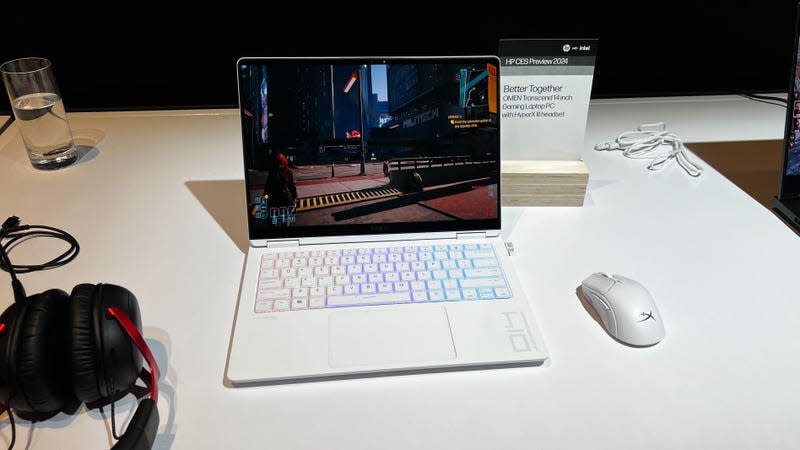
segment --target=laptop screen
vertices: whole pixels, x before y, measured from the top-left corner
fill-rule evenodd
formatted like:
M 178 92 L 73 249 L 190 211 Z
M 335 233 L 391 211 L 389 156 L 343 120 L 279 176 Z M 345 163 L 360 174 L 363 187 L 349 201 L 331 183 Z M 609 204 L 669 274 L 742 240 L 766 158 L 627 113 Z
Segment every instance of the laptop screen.
M 250 239 L 496 229 L 500 227 L 498 77 L 496 57 L 460 57 L 456 58 L 280 59 L 243 58 L 237 62 Z
M 789 99 L 784 146 L 784 174 L 781 185 L 781 194 L 800 194 L 800 7 L 799 5 L 793 45 L 794 50 L 791 71 L 791 83 L 789 89 Z

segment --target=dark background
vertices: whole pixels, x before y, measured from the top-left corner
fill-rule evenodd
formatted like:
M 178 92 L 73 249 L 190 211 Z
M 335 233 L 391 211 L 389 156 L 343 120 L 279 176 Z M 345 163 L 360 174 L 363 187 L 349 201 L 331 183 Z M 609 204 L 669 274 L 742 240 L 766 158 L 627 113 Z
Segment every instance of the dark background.
M 27 56 L 42 56 L 52 59 L 67 110 L 235 106 L 236 102 L 235 60 L 241 56 L 316 56 L 496 54 L 499 38 L 600 38 L 593 88 L 594 98 L 736 93 L 785 92 L 788 86 L 796 5 L 793 1 L 764 0 L 759 2 L 639 2 L 635 8 L 598 2 L 584 5 L 577 2 L 530 2 L 521 6 L 507 2 L 489 2 L 482 11 L 457 2 L 435 5 L 446 14 L 430 10 L 429 3 L 359 3 L 336 2 L 322 10 L 305 2 L 277 5 L 273 2 L 219 3 L 213 11 L 187 7 L 185 11 L 167 14 L 158 3 L 115 4 L 112 11 L 54 10 L 40 3 L 4 14 L 4 36 L 0 51 L 0 61 Z M 10 110 L 4 94 L 0 98 L 0 111 Z

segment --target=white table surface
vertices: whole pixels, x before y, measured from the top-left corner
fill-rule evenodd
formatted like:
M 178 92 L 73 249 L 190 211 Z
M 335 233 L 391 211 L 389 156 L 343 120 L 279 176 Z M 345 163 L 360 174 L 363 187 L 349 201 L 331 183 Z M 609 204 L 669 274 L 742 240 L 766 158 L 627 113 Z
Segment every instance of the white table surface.
M 0 137 L 0 215 L 18 215 L 27 223 L 42 223 L 67 229 L 81 242 L 81 256 L 64 268 L 22 276 L 29 294 L 53 287 L 68 290 L 80 282 L 112 282 L 130 288 L 140 299 L 145 335 L 162 367 L 158 449 L 434 449 L 542 448 L 547 449 L 800 448 L 800 287 L 795 276 L 800 240 L 782 222 L 710 167 L 698 181 L 673 168 L 663 173 L 648 173 L 644 162 L 589 150 L 593 137 L 608 139 L 644 118 L 612 103 L 591 107 L 585 159 L 592 174 L 584 208 L 505 208 L 504 233 L 516 246 L 515 269 L 520 273 L 552 358 L 544 367 L 441 373 L 241 388 L 226 387 L 223 377 L 246 246 L 240 134 L 236 111 L 70 114 L 78 143 L 95 146 L 79 164 L 57 172 L 39 172 L 30 168 L 15 124 Z M 666 324 L 666 339 L 652 348 L 632 349 L 613 341 L 585 310 L 575 293 L 581 280 L 596 270 L 625 274 L 643 283 L 652 292 Z M 34 425 L 18 419 L 18 448 L 43 449 L 107 449 L 111 445 L 109 416 L 81 409 L 76 416 L 63 415 Z M 33 244 L 12 254 L 17 262 L 47 254 L 48 245 Z M 12 302 L 7 274 L 0 274 L 0 306 Z M 118 404 L 117 417 L 126 421 L 136 404 L 129 397 Z M 0 448 L 11 438 L 7 419 L 0 422 Z M 781 124 L 763 124 L 763 136 L 780 130 Z M 742 130 L 731 123 L 731 135 Z

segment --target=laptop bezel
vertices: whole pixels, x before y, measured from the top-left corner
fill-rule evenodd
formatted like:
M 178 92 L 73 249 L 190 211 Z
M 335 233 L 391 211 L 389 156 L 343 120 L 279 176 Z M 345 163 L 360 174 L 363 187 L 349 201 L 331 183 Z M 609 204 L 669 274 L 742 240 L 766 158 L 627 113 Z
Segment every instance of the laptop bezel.
M 501 158 L 500 105 L 500 94 L 499 57 L 492 55 L 471 55 L 467 56 L 415 56 L 321 57 L 242 57 L 236 61 L 237 87 L 237 100 L 240 117 L 244 174 L 248 171 L 246 155 L 248 151 L 245 140 L 245 125 L 243 107 L 241 66 L 256 63 L 282 62 L 322 64 L 379 64 L 423 62 L 429 64 L 439 62 L 452 64 L 462 61 L 486 60 L 481 62 L 494 64 L 498 71 L 495 78 L 498 110 L 496 143 L 497 149 L 497 187 L 495 191 L 497 203 L 497 217 L 493 219 L 478 219 L 450 221 L 422 222 L 405 222 L 385 224 L 331 225 L 277 228 L 268 230 L 264 233 L 254 230 L 253 221 L 246 206 L 243 211 L 247 218 L 248 234 L 251 246 L 260 247 L 274 241 L 300 240 L 304 242 L 323 243 L 332 241 L 345 242 L 420 239 L 423 233 L 425 238 L 453 237 L 458 233 L 486 232 L 487 236 L 498 236 L 501 228 L 500 162 Z M 249 202 L 249 190 L 245 179 L 245 200 Z

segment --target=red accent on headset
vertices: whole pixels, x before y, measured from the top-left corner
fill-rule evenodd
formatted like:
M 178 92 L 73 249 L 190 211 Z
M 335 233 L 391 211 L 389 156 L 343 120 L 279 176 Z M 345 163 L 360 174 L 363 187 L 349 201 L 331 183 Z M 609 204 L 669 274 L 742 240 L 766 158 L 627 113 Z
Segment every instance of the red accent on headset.
M 0 334 L 4 333 L 7 327 L 5 323 L 0 323 Z
M 106 312 L 117 320 L 134 343 L 146 361 L 150 369 L 151 374 L 150 391 L 150 395 L 151 399 L 157 402 L 158 396 L 158 389 L 157 384 L 160 377 L 160 371 L 149 347 L 146 343 L 139 331 L 135 325 L 124 311 L 117 307 L 109 307 Z

